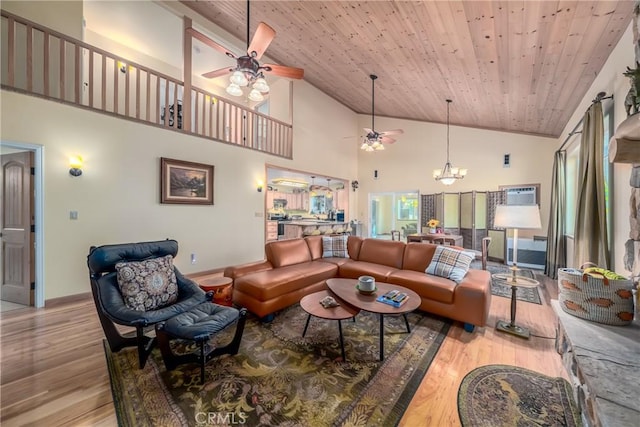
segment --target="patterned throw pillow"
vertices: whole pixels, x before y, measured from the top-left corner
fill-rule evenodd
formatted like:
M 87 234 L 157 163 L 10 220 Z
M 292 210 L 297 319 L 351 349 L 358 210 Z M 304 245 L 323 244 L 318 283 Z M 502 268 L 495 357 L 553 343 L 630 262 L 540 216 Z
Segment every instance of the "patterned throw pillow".
M 150 311 L 166 306 L 177 301 L 178 291 L 171 254 L 164 257 L 134 262 L 122 262 L 115 265 L 117 276 L 117 281 L 125 303 L 131 309 L 141 311 Z
M 430 264 L 426 269 L 426 273 L 450 279 L 459 284 L 463 279 L 467 272 L 472 261 L 476 257 L 472 253 L 451 248 L 440 244 L 436 249 Z
M 322 236 L 323 244 L 323 258 L 332 257 L 349 258 L 347 246 L 348 235 L 343 235 L 339 236 Z

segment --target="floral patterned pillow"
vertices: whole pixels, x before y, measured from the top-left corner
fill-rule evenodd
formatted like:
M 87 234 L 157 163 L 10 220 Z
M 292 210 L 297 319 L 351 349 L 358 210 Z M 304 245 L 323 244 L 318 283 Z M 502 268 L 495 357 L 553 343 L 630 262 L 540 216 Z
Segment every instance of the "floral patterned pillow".
M 122 262 L 115 265 L 117 276 L 117 281 L 125 303 L 131 309 L 141 311 L 148 311 L 157 309 L 173 303 L 177 300 L 178 293 L 176 277 L 173 269 L 172 256 L 168 255 L 164 257 L 134 262 Z

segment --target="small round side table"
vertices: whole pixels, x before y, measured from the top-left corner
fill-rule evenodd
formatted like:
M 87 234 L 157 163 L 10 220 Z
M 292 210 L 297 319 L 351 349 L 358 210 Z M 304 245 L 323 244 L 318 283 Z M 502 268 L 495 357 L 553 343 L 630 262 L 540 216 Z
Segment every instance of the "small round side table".
M 212 291 L 213 295 L 212 302 L 221 305 L 228 306 L 232 306 L 233 282 L 232 278 L 219 276 L 220 277 L 213 277 L 201 279 L 195 279 L 201 289 L 206 292 Z
M 502 320 L 498 320 L 496 324 L 496 329 L 499 331 L 509 333 L 518 336 L 522 338 L 529 339 L 530 335 L 529 329 L 518 325 L 515 323 L 516 315 L 516 300 L 517 302 L 516 292 L 518 287 L 537 287 L 540 283 L 536 280 L 518 275 L 514 273 L 498 273 L 492 275 L 492 279 L 502 284 L 511 286 L 512 290 L 511 303 L 511 317 L 510 322 Z

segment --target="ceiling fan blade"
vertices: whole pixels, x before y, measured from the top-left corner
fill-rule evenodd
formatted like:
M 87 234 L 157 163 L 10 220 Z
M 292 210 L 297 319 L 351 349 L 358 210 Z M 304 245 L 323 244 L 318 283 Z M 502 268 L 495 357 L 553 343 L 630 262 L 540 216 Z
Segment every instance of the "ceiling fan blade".
M 367 133 L 365 134 L 369 134 L 373 133 L 373 130 L 368 128 L 363 128 L 363 130 Z
M 207 36 L 203 34 L 191 27 L 186 29 L 187 34 L 188 34 L 210 47 L 232 58 L 237 58 L 237 56 L 230 51 L 213 40 Z
M 380 142 L 388 144 L 392 144 L 396 142 L 396 140 L 387 136 L 383 136 L 380 138 Z
M 268 25 L 263 22 L 260 22 L 256 31 L 247 50 L 248 55 L 255 58 L 257 61 L 261 58 L 264 52 L 275 37 L 275 30 Z
M 226 67 L 219 69 L 215 70 L 202 74 L 203 77 L 211 79 L 222 76 L 231 72 L 235 70 L 232 68 Z
M 304 75 L 304 70 L 299 68 L 291 67 L 284 66 L 275 64 L 264 64 L 261 68 L 266 72 L 282 77 L 294 79 L 302 79 Z
M 396 129 L 394 130 L 380 132 L 380 135 L 386 136 L 403 134 L 404 133 L 402 129 Z

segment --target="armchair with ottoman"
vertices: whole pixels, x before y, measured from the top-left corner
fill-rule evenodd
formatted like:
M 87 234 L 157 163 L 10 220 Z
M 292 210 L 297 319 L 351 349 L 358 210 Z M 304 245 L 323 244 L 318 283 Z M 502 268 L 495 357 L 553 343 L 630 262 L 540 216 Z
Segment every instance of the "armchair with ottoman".
M 106 245 L 91 248 L 87 259 L 93 296 L 99 319 L 111 351 L 118 352 L 125 347 L 137 346 L 140 369 L 144 367 L 147 359 L 156 344 L 156 337 L 149 335 L 155 325 L 157 338 L 161 343 L 162 355 L 168 370 L 174 369 L 178 363 L 201 362 L 201 379 L 204 375 L 204 365 L 213 356 L 224 353 L 237 354 L 244 326 L 246 310 L 212 304 L 212 293 L 204 293 L 196 283 L 182 275 L 172 262 L 178 251 L 178 243 L 174 240 Z M 204 344 L 214 334 L 237 322 L 235 337 L 230 344 L 213 352 L 205 353 Z M 184 358 L 175 357 L 168 351 L 168 343 L 171 337 L 194 341 L 198 345 L 200 353 Z M 135 328 L 135 336 L 124 335 L 116 328 L 116 324 Z
M 326 288 L 326 280 L 335 277 L 356 279 L 363 275 L 373 276 L 376 281 L 399 285 L 415 291 L 421 298 L 421 310 L 463 322 L 466 330 L 473 331 L 474 326 L 486 326 L 491 300 L 491 280 L 488 271 L 469 269 L 456 279 L 459 283 L 449 278 L 425 273 L 431 264 L 436 252 L 462 249 L 424 243 L 408 243 L 351 236 L 309 236 L 304 238 L 269 242 L 265 246 L 266 260 L 258 262 L 225 268 L 224 275 L 234 279 L 233 301 L 266 320 L 272 319 L 274 313 L 298 302 L 304 296 Z M 470 262 L 473 256 L 465 253 L 465 257 Z

